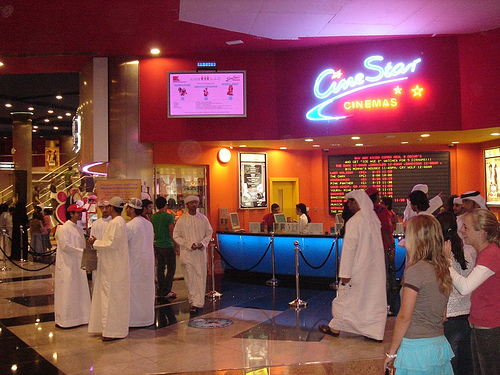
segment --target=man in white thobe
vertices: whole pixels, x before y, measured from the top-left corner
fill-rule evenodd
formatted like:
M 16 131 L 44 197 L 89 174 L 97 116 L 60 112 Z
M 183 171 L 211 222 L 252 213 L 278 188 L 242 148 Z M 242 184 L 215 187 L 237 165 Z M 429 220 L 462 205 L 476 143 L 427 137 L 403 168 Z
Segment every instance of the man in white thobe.
M 441 196 L 441 192 L 438 195 L 430 199 L 429 200 L 429 206 L 428 210 L 431 214 L 441 207 L 443 204 Z M 412 210 L 410 201 L 411 200 L 407 199 L 407 204 L 404 211 L 403 217 L 403 221 L 406 223 L 412 218 L 416 216 L 416 212 Z M 418 184 L 413 187 L 411 192 L 418 191 L 423 191 L 427 196 L 428 192 L 428 186 L 425 184 Z
M 320 331 L 337 337 L 341 331 L 355 333 L 377 341 L 383 339 L 387 315 L 385 264 L 384 253 L 381 232 L 381 224 L 373 208 L 373 203 L 363 190 L 355 190 L 346 194 L 349 208 L 354 214 L 346 224 L 346 229 L 342 247 L 339 275 L 340 283 L 337 296 L 332 302 L 332 314 L 333 318 L 328 325 L 320 325 Z
M 112 219 L 106 227 L 102 240 L 98 240 L 94 237 L 90 237 L 88 241 L 98 252 L 98 261 L 95 285 L 93 292 L 88 332 L 93 333 L 102 333 L 103 342 L 127 337 L 130 317 L 130 292 L 129 269 L 129 260 L 127 230 L 125 221 L 121 215 L 125 202 L 119 197 L 114 197 L 109 200 L 109 209 Z
M 142 216 L 142 201 L 137 198 L 132 198 L 126 207 L 126 213 L 131 219 L 127 224 L 129 254 L 130 274 L 130 327 L 145 327 L 153 324 L 155 319 L 155 276 L 154 237 L 154 231 L 152 223 Z
M 109 201 L 105 200 L 101 200 L 98 204 L 98 206 L 101 212 L 102 216 L 98 219 L 94 221 L 90 231 L 90 236 L 94 237 L 98 240 L 102 240 L 105 230 L 107 226 L 112 219 L 109 212 Z M 92 291 L 95 284 L 96 270 L 92 270 Z
M 187 196 L 184 201 L 188 212 L 181 216 L 175 225 L 173 235 L 173 239 L 180 247 L 180 256 L 181 264 L 188 291 L 188 298 L 191 305 L 190 313 L 195 314 L 203 308 L 205 299 L 207 271 L 207 248 L 212 237 L 213 230 L 206 216 L 198 212 L 199 198 L 196 196 Z
M 90 299 L 90 294 L 86 271 L 81 268 L 82 257 L 85 244 L 85 240 L 83 232 L 77 225 L 77 221 L 81 219 L 83 209 L 75 204 L 71 204 L 68 208 L 70 219 L 58 228 L 56 237 L 57 239 L 57 246 L 55 270 L 54 299 L 55 324 L 60 327 L 67 328 L 88 324 L 91 304 Z

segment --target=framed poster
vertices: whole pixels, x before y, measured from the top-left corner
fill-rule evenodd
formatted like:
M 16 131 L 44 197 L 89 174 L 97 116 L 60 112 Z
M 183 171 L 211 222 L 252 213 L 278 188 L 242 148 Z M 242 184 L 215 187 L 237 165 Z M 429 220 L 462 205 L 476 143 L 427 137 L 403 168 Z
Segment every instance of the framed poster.
M 239 153 L 239 209 L 264 208 L 268 208 L 267 182 L 267 154 L 263 153 Z
M 488 206 L 500 206 L 500 188 L 499 183 L 500 161 L 500 148 L 495 148 L 491 149 L 486 149 L 484 152 L 485 172 L 486 194 L 486 202 Z

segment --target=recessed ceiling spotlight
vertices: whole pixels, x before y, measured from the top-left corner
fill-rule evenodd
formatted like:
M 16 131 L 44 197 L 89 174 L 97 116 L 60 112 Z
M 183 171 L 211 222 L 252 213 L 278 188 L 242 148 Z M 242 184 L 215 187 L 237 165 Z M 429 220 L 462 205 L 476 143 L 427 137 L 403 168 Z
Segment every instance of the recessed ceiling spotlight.
M 60 100 L 64 98 L 60 95 L 56 95 L 56 99 Z
M 284 146 L 281 146 L 280 148 L 281 150 L 285 150 L 288 148 Z
M 0 66 L 4 66 L 4 63 L 0 61 Z
M 34 107 L 28 107 L 29 112 L 30 111 L 34 111 Z
M 306 141 L 304 142 L 313 142 L 314 140 L 310 138 L 308 138 L 304 140 Z
M 496 132 L 492 133 L 489 135 L 495 136 L 499 136 L 500 134 L 500 133 Z
M 160 49 L 156 48 L 152 48 L 150 51 L 151 54 L 156 55 L 160 54 L 161 50 L 160 52 Z
M 341 145 L 337 143 L 334 144 L 330 144 L 330 146 L 338 147 Z
M 5 107 L 10 108 L 12 107 L 12 104 L 8 103 L 7 104 L 6 102 Z
M 397 136 L 392 135 L 388 135 L 387 137 L 386 135 L 386 139 L 393 139 Z
M 60 128 L 56 126 L 53 127 L 54 130 L 58 130 Z
M 421 134 L 422 139 L 423 138 L 430 137 L 430 134 Z
M 361 138 L 358 136 L 352 136 L 351 139 L 354 140 L 358 140 Z
M 68 112 L 64 114 L 67 116 L 71 116 L 72 114 Z
M 38 131 L 36 129 L 32 129 L 32 132 L 35 133 Z
M 401 141 L 401 144 L 407 144 L 410 142 L 406 141 Z
M 47 123 L 51 121 L 48 119 L 44 119 L 44 123 L 45 122 Z
M 49 114 L 53 114 L 55 112 L 53 110 L 49 110 L 47 111 Z
M 38 126 L 36 125 L 33 126 L 34 129 L 38 129 Z
M 235 40 L 231 41 L 227 41 L 226 44 L 229 45 L 236 45 L 245 43 L 241 40 Z
M 455 144 L 459 144 L 459 141 L 453 141 L 450 143 Z
M 63 116 L 59 116 L 61 115 L 57 116 L 58 119 L 63 119 Z
M 245 144 L 242 144 L 238 146 L 242 148 L 247 147 Z
M 358 143 L 354 145 L 356 146 L 360 147 L 358 146 L 363 146 L 363 144 L 362 143 Z
M 321 146 L 319 144 L 316 144 L 312 145 L 312 147 L 318 148 Z

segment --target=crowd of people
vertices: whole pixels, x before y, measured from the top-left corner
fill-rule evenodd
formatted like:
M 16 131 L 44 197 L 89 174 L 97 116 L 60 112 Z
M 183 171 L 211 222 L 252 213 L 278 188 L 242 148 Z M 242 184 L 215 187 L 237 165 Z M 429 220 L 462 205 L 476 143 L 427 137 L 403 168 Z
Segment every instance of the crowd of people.
M 390 346 L 386 354 L 385 366 L 387 370 L 396 368 L 396 374 L 445 374 L 500 374 L 500 276 L 500 232 L 498 219 L 487 207 L 484 199 L 478 191 L 468 191 L 460 196 L 453 196 L 444 209 L 441 194 L 429 200 L 427 185 L 417 184 L 409 194 L 404 214 L 405 238 L 398 244 L 406 249 L 406 263 L 401 285 L 401 301 Z M 329 324 L 319 324 L 319 331 L 337 338 L 343 330 L 380 342 L 384 336 L 387 316 L 393 315 L 386 307 L 394 273 L 394 239 L 392 235 L 396 223 L 389 199 L 380 205 L 377 188 L 370 187 L 365 190 L 354 190 L 346 195 L 346 219 L 339 273 L 340 283 L 336 297 L 332 302 L 332 318 Z
M 74 203 L 67 206 L 68 220 L 56 231 L 57 245 L 54 297 L 55 301 L 55 322 L 58 327 L 69 328 L 87 324 L 89 333 L 101 335 L 103 342 L 127 337 L 130 327 L 145 327 L 153 324 L 155 317 L 155 298 L 172 301 L 176 296 L 172 289 L 173 277 L 175 273 L 176 255 L 180 255 L 188 292 L 188 298 L 191 305 L 190 313 L 195 314 L 204 306 L 207 271 L 207 248 L 212 236 L 212 228 L 206 216 L 198 212 L 199 197 L 189 196 L 184 199 L 187 211 L 175 221 L 174 216 L 166 211 L 166 200 L 163 196 L 156 199 L 157 212 L 151 216 L 152 202 L 146 199 L 132 198 L 126 203 L 121 197 L 115 197 L 97 203 L 102 216 L 93 222 L 88 239 L 78 224 L 86 210 L 84 206 Z M 85 251 L 97 252 L 97 267 L 92 273 L 92 291 L 89 287 L 87 277 L 88 268 L 82 270 L 82 258 Z M 131 220 L 127 224 L 122 216 L 123 209 Z M 155 257 L 158 284 L 155 288 Z

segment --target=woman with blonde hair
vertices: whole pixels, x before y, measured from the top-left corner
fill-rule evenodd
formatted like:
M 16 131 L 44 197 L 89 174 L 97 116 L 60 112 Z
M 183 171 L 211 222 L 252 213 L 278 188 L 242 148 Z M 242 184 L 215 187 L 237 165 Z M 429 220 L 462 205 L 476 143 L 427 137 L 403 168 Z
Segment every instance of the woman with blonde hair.
M 392 341 L 386 356 L 385 364 L 386 368 L 393 360 L 398 375 L 454 375 L 450 360 L 454 356 L 450 345 L 444 335 L 443 323 L 448 297 L 452 289 L 452 282 L 449 270 L 449 262 L 442 251 L 444 242 L 440 224 L 434 217 L 427 215 L 419 215 L 409 221 L 406 230 L 407 268 L 404 273 L 401 308 L 396 320 Z
M 500 374 L 500 363 L 499 359 L 500 351 L 500 235 L 499 224 L 496 217 L 491 211 L 484 209 L 475 209 L 464 214 L 463 225 L 461 230 L 465 244 L 472 245 L 478 254 L 476 265 L 470 274 L 466 278 L 460 275 L 450 266 L 450 272 L 453 279 L 453 286 L 462 294 L 472 293 L 469 320 L 471 328 L 471 346 L 474 375 L 486 375 Z M 451 246 L 449 242 L 445 247 L 446 256 L 451 259 Z

